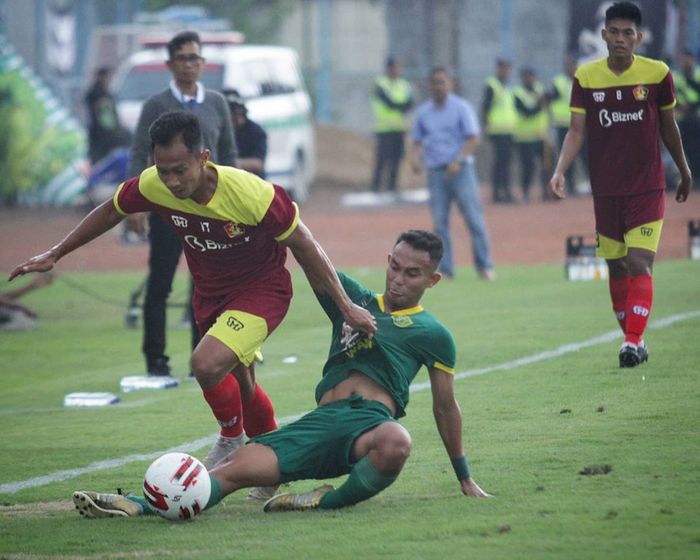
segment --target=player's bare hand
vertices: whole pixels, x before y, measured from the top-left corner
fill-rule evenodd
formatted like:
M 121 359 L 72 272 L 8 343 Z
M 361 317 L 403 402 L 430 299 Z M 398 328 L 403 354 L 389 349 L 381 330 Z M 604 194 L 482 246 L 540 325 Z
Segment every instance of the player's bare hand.
M 555 173 L 552 177 L 549 183 L 549 189 L 552 194 L 558 199 L 562 199 L 566 197 L 565 190 L 565 177 L 560 173 Z
M 687 176 L 682 176 L 677 186 L 676 191 L 675 198 L 677 202 L 681 203 L 686 201 L 689 195 L 692 184 L 692 176 L 686 175 Z
M 145 236 L 148 231 L 148 215 L 145 211 L 140 213 L 130 214 L 125 218 L 124 224 L 127 231 L 132 231 L 141 236 Z
M 53 250 L 49 250 L 28 260 L 24 263 L 16 267 L 10 274 L 7 281 L 12 281 L 15 277 L 34 272 L 47 272 L 53 268 L 57 260 L 56 254 Z
M 366 333 L 371 339 L 377 330 L 376 321 L 370 312 L 363 308 L 354 304 L 344 313 L 345 321 L 352 329 Z
M 471 479 L 469 479 L 460 481 L 462 493 L 467 496 L 473 497 L 484 498 L 488 498 L 492 496 L 484 491 Z

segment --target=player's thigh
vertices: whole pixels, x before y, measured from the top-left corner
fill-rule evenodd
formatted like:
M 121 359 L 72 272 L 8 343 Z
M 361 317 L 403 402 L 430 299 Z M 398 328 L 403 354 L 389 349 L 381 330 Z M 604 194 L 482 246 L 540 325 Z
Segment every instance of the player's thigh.
M 629 197 L 626 202 L 624 210 L 625 228 L 624 238 L 627 247 L 641 249 L 653 253 L 657 252 L 662 230 L 665 205 L 665 190 L 656 190 Z
M 596 235 L 596 256 L 610 261 L 624 258 L 627 253 L 627 249 L 624 239 L 624 222 L 620 197 L 593 197 L 595 221 Z

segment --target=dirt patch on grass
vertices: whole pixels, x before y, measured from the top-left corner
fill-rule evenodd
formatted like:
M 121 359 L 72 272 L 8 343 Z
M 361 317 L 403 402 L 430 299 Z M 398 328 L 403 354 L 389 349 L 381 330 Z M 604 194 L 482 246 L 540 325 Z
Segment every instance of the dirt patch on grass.
M 53 501 L 51 502 L 40 502 L 12 504 L 0 504 L 0 517 L 25 517 L 46 516 L 44 515 L 58 512 L 63 513 L 72 511 L 75 507 L 71 501 Z

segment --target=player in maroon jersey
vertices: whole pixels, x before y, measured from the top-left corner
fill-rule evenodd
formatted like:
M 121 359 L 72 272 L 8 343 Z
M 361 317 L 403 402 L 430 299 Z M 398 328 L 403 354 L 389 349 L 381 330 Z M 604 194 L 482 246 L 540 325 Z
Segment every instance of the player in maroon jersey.
M 641 41 L 641 11 L 634 3 L 618 1 L 608 9 L 602 36 L 607 45 L 609 57 L 582 65 L 576 72 L 571 97 L 571 124 L 549 187 L 557 198 L 565 198 L 565 173 L 583 144 L 584 133 L 588 138 L 588 159 L 595 214 L 598 256 L 606 259 L 609 272 L 609 286 L 613 310 L 624 333 L 624 341 L 619 353 L 619 367 L 635 367 L 648 359 L 648 349 L 642 337 L 650 314 L 653 296 L 652 269 L 663 223 L 666 185 L 658 138 L 662 139 L 680 173 L 675 198 L 678 203 L 687 200 L 692 181 L 674 114 L 676 100 L 671 72 L 663 62 L 635 55 L 634 50 Z
M 255 353 L 285 316 L 292 296 L 291 278 L 285 266 L 287 247 L 291 250 L 307 276 L 316 284 L 321 282 L 341 311 L 347 324 L 372 336 L 376 329 L 375 320 L 369 312 L 353 303 L 344 290 L 328 257 L 299 218 L 298 209 L 282 188 L 240 169 L 216 165 L 208 160 L 209 150 L 203 148 L 201 127 L 196 116 L 186 112 L 177 111 L 161 115 L 150 127 L 154 165 L 120 185 L 114 197 L 96 208 L 62 241 L 47 251 L 18 266 L 11 272 L 9 279 L 31 272 L 51 270 L 59 259 L 114 227 L 128 214 L 150 210 L 158 213 L 180 238 L 195 285 L 193 307 L 202 338 L 192 354 L 192 369 L 221 428 L 220 436 L 205 462 L 211 467 L 243 443 L 241 416 L 248 436 L 258 435 L 275 428 L 273 409 L 268 397 L 250 376 Z M 236 376 L 243 384 L 251 384 L 251 401 L 241 404 L 241 393 Z

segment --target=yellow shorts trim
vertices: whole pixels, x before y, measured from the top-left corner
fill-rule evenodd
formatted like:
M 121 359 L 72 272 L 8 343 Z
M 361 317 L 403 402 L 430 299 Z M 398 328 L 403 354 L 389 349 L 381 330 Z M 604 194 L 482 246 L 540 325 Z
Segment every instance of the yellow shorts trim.
M 267 324 L 263 318 L 243 311 L 235 310 L 226 310 L 217 319 L 214 325 L 205 333 L 219 340 L 233 351 L 245 366 L 249 366 L 255 359 L 257 353 L 268 335 Z
M 645 249 L 655 253 L 657 252 L 663 224 L 663 220 L 660 220 L 641 225 L 630 230 L 624 234 L 624 242 L 618 241 L 597 233 L 597 240 L 596 255 L 600 258 L 611 260 L 618 259 L 626 256 L 629 247 Z

